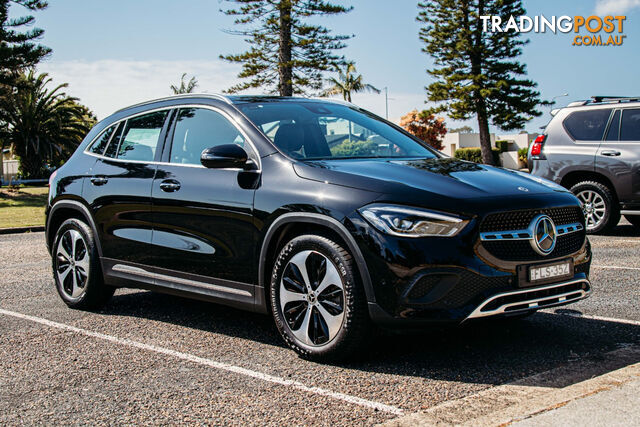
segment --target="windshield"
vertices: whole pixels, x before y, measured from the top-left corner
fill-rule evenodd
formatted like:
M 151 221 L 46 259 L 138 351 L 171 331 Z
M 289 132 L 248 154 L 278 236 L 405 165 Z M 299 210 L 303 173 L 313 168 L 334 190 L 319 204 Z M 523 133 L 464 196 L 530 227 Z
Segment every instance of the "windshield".
M 278 148 L 292 158 L 304 160 L 319 160 L 349 158 L 434 158 L 439 157 L 434 151 L 370 113 L 345 105 L 307 101 L 270 101 L 266 102 L 254 102 L 236 105 L 240 110 L 269 137 Z

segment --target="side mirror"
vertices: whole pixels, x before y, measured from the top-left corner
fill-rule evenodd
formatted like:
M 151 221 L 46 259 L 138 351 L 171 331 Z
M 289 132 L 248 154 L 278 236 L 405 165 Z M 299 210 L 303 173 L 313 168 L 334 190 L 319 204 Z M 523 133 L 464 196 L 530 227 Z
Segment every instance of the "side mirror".
M 235 144 L 225 144 L 205 149 L 201 154 L 201 164 L 207 168 L 239 168 L 244 169 L 253 162 L 249 161 L 247 152 L 241 147 Z

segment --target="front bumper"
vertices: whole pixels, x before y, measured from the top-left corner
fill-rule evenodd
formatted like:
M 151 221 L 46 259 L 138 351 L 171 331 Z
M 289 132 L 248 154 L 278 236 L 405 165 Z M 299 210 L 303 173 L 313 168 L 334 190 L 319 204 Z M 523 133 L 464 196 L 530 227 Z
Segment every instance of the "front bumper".
M 398 238 L 380 233 L 363 220 L 355 216 L 350 218 L 352 222 L 351 230 L 361 250 L 370 275 L 375 299 L 369 301 L 369 315 L 375 323 L 391 326 L 440 322 L 457 323 L 483 317 L 512 315 L 550 307 L 573 303 L 590 295 L 591 287 L 588 279 L 591 259 L 591 249 L 587 238 L 573 246 L 563 246 L 553 256 L 530 259 L 528 253 L 520 250 L 505 254 L 490 250 L 479 239 L 480 228 L 475 219 L 462 234 L 451 238 L 430 238 L 418 239 Z M 574 269 L 573 277 L 533 285 L 524 281 L 521 273 L 524 267 L 555 262 L 562 260 L 571 260 Z

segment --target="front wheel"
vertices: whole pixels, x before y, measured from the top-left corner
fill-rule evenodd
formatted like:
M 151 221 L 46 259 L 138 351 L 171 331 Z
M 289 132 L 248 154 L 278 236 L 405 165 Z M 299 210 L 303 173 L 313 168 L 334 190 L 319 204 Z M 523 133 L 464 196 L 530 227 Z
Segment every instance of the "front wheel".
M 308 359 L 321 361 L 346 359 L 352 356 L 364 346 L 370 329 L 365 294 L 354 270 L 355 266 L 351 255 L 337 243 L 325 237 L 314 235 L 303 235 L 292 240 L 284 246 L 277 259 L 273 270 L 270 293 L 271 306 L 277 328 L 287 344 L 301 356 Z
M 106 303 L 114 293 L 115 288 L 106 285 L 103 281 L 99 257 L 93 234 L 88 225 L 78 219 L 69 219 L 62 224 L 56 233 L 52 255 L 52 264 L 57 291 L 64 302 L 71 308 L 84 309 L 98 308 Z

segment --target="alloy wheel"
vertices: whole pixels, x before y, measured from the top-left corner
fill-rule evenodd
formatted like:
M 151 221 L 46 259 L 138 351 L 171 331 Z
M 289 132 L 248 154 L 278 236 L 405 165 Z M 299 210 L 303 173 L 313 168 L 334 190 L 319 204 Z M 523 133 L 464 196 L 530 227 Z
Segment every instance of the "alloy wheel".
M 599 227 L 605 219 L 606 213 L 606 205 L 602 196 L 594 190 L 585 190 L 578 193 L 577 196 L 581 203 L 582 204 L 585 217 L 587 229 L 592 230 Z
M 334 339 L 342 327 L 345 309 L 344 286 L 340 275 L 335 265 L 324 255 L 316 251 L 306 250 L 294 255 L 285 267 L 279 288 L 279 303 L 286 322 L 286 326 L 299 341 L 308 346 L 322 346 Z
M 89 274 L 90 262 L 86 242 L 79 231 L 71 229 L 66 231 L 59 240 L 56 250 L 56 264 L 55 269 L 61 290 L 68 299 L 77 300 L 83 296 L 86 291 L 86 286 Z

